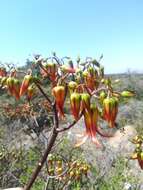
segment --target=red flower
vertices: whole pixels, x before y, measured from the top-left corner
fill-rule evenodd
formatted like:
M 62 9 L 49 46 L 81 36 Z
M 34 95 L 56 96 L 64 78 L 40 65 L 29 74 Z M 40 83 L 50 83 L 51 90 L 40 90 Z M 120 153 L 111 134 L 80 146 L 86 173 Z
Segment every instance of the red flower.
M 97 139 L 96 136 L 96 132 L 99 130 L 97 130 L 98 114 L 98 110 L 95 104 L 91 104 L 90 109 L 91 110 L 84 109 L 83 113 L 84 117 L 84 119 L 86 130 L 85 134 L 83 136 L 82 140 L 77 143 L 76 146 L 77 147 L 81 145 L 89 138 L 91 138 L 92 142 L 93 142 L 99 147 L 101 147 L 101 145 Z
M 20 83 L 18 79 L 14 79 L 13 86 L 13 94 L 18 101 L 20 97 L 20 96 L 19 92 L 20 94 Z

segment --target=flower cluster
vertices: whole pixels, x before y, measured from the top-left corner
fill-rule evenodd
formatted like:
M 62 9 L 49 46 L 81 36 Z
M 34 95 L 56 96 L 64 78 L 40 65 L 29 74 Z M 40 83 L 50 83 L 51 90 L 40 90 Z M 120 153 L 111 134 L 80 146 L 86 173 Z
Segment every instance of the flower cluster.
M 49 105 L 54 101 L 56 105 L 56 110 L 59 117 L 58 119 L 65 119 L 64 107 L 65 103 L 69 100 L 70 104 L 70 112 L 73 116 L 73 119 L 77 122 L 83 115 L 86 131 L 81 137 L 83 138 L 75 146 L 79 146 L 85 142 L 87 138 L 90 138 L 97 146 L 101 146 L 96 137 L 96 133 L 104 137 L 108 137 L 111 135 L 102 133 L 99 124 L 99 120 L 105 120 L 110 128 L 114 128 L 117 115 L 120 97 L 130 97 L 134 95 L 134 93 L 129 91 L 118 92 L 114 91 L 112 82 L 108 76 L 104 75 L 104 68 L 99 62 L 94 59 L 87 59 L 83 62 L 79 57 L 75 64 L 67 56 L 65 62 L 64 59 L 59 59 L 54 53 L 53 57 L 47 58 L 49 59 L 44 59 L 39 56 L 34 56 L 34 63 L 33 68 L 38 66 L 40 70 L 41 76 L 38 78 L 33 75 L 32 70 L 28 70 L 28 71 L 25 75 L 23 80 L 17 78 L 18 72 L 15 68 L 8 72 L 4 68 L 0 68 L 1 86 L 7 88 L 9 94 L 13 96 L 19 101 L 20 97 L 26 95 L 28 101 L 30 101 L 35 93 L 37 87 L 48 100 Z M 50 80 L 51 86 L 50 94 L 51 92 L 51 97 L 46 95 L 42 88 L 42 82 L 46 79 Z
M 58 155 L 50 154 L 48 157 L 48 172 L 49 178 L 54 178 L 65 183 L 67 181 L 79 181 L 85 176 L 87 176 L 90 169 L 90 164 L 89 166 L 86 162 L 79 160 L 73 160 L 67 161 L 63 159 L 59 156 Z
M 136 147 L 132 155 L 131 154 L 131 159 L 137 159 L 140 167 L 143 171 L 143 135 L 138 135 L 134 137 L 132 141 L 132 143 L 136 145 Z

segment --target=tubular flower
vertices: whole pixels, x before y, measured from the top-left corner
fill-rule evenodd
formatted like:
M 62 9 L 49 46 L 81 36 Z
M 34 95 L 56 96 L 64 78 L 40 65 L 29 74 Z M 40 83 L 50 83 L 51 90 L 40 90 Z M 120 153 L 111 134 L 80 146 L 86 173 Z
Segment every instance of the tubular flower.
M 62 72 L 67 73 L 75 73 L 76 72 L 76 68 L 75 70 L 74 68 L 63 65 L 60 67 Z
M 5 86 L 7 83 L 7 77 L 2 77 L 0 82 L 1 86 Z
M 20 88 L 20 97 L 25 94 L 32 80 L 32 76 L 29 74 L 30 75 L 27 74 L 24 78 Z
M 143 171 L 143 151 L 139 153 L 138 158 L 138 162 L 140 166 L 140 167 Z
M 90 95 L 86 93 L 83 93 L 81 96 L 82 106 L 82 110 L 86 109 L 89 110 L 90 110 Z
M 114 127 L 117 114 L 118 110 L 118 102 L 117 98 L 113 97 L 111 98 L 105 98 L 103 102 L 103 118 L 109 123 L 109 127 L 112 128 Z
M 6 81 L 7 87 L 9 92 L 13 97 L 14 95 L 14 78 L 12 77 L 8 77 Z
M 99 83 L 96 81 L 96 75 L 97 75 L 95 70 L 91 67 L 90 68 L 89 66 L 88 71 L 84 71 L 83 74 L 84 80 L 87 87 L 92 91 L 96 88 L 97 88 Z
M 91 104 L 90 109 L 91 110 L 84 109 L 83 113 L 84 117 L 84 119 L 86 130 L 85 134 L 83 136 L 82 140 L 77 143 L 76 146 L 77 147 L 81 145 L 89 138 L 91 138 L 92 142 L 96 144 L 99 147 L 101 147 L 101 145 L 97 139 L 96 136 L 96 132 L 99 130 L 97 130 L 98 114 L 98 110 L 95 104 Z
M 57 65 L 54 63 L 48 63 L 48 71 L 51 81 L 55 81 L 57 76 Z
M 74 81 L 70 81 L 68 85 L 69 90 L 70 94 L 74 92 L 77 87 L 77 83 Z
M 17 100 L 19 100 L 20 96 L 19 92 L 20 94 L 20 84 L 19 80 L 14 78 L 13 85 L 13 94 Z
M 5 77 L 7 74 L 6 69 L 2 67 L 0 69 L 0 77 Z
M 101 104 L 102 104 L 104 99 L 106 98 L 107 94 L 103 91 L 101 91 L 99 97 Z
M 81 106 L 81 95 L 78 93 L 72 93 L 70 97 L 70 101 L 71 109 L 73 115 L 76 121 L 77 119 L 78 121 L 79 115 L 79 114 Z
M 54 63 L 47 63 L 46 65 L 42 67 L 40 71 L 42 76 L 45 77 L 49 76 L 49 77 L 51 81 L 55 81 L 55 80 L 57 76 L 57 65 Z
M 66 117 L 64 115 L 63 107 L 65 98 L 65 93 L 66 95 L 65 91 L 65 87 L 63 86 L 57 86 L 53 88 L 52 91 L 53 95 L 54 95 L 57 107 L 58 110 L 61 118 L 62 118 Z
M 29 102 L 32 98 L 35 92 L 35 89 L 33 85 L 32 85 L 28 87 L 27 92 L 27 98 Z
M 134 92 L 128 91 L 123 91 L 121 94 L 122 97 L 128 97 L 126 98 L 131 97 L 132 97 L 136 94 Z
M 136 145 L 136 147 L 134 151 L 131 155 L 130 159 L 137 159 L 138 161 L 138 163 L 141 169 L 143 170 L 143 148 L 142 150 L 143 146 L 142 147 L 143 143 L 143 135 L 138 135 L 134 137 L 131 142 Z

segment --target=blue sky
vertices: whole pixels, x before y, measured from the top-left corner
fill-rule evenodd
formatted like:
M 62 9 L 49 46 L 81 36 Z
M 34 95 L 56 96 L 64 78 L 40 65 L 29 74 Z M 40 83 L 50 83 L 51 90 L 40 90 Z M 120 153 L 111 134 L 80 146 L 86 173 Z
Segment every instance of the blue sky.
M 52 51 L 56 51 L 58 55 L 63 56 L 67 55 L 75 58 L 78 54 L 82 57 L 91 56 L 98 58 L 103 53 L 104 57 L 101 63 L 105 66 L 106 72 L 111 73 L 125 72 L 129 68 L 132 70 L 143 71 L 143 0 L 5 0 L 0 2 L 0 59 L 2 62 L 7 61 L 12 61 L 16 63 L 23 64 L 28 57 L 34 53 L 40 53 L 44 56 L 49 56 Z

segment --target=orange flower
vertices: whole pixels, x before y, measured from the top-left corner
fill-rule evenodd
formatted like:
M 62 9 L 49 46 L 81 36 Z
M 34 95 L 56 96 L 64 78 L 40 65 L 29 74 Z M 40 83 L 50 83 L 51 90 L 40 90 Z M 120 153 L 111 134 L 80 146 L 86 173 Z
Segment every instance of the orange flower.
M 61 118 L 62 118 L 66 117 L 64 115 L 63 107 L 65 99 L 65 93 L 66 95 L 65 91 L 65 87 L 63 86 L 57 86 L 53 88 L 52 91 L 53 95 L 54 95 L 57 107 L 58 110 Z
M 88 71 L 84 71 L 83 73 L 84 81 L 87 87 L 88 88 L 92 91 L 96 88 L 97 88 L 99 83 L 97 82 L 96 77 L 96 71 L 91 67 L 87 69 L 89 70 Z
M 57 65 L 54 63 L 49 63 L 47 66 L 50 79 L 52 80 L 50 81 L 55 81 L 57 76 Z
M 77 143 L 76 146 L 77 147 L 81 145 L 89 138 L 91 138 L 92 142 L 96 144 L 99 147 L 101 147 L 101 145 L 97 139 L 96 136 L 96 132 L 99 130 L 97 130 L 98 114 L 98 110 L 95 104 L 91 104 L 90 109 L 91 110 L 84 109 L 83 113 L 84 117 L 84 119 L 86 130 L 85 134 L 83 136 L 82 140 Z
M 27 98 L 29 102 L 32 98 L 35 92 L 35 89 L 33 85 L 32 85 L 28 87 L 27 92 Z
M 22 84 L 21 83 L 20 93 L 20 97 L 25 94 L 32 80 L 32 78 L 31 74 L 27 74 L 24 78 Z

